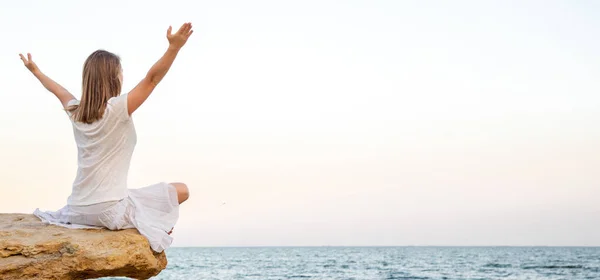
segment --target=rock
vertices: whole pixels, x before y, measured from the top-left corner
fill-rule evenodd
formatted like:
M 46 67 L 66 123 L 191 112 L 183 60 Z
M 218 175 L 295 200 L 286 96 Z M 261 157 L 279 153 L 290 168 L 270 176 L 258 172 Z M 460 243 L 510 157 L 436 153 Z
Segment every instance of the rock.
M 159 254 L 152 251 L 146 238 L 141 235 L 134 229 L 115 231 L 100 229 L 69 229 L 58 226 L 43 224 L 35 215 L 21 214 L 0 214 L 0 279 L 6 280 L 17 279 L 85 279 L 112 276 L 124 276 L 139 279 L 146 279 L 156 275 L 167 266 L 167 260 L 164 252 Z

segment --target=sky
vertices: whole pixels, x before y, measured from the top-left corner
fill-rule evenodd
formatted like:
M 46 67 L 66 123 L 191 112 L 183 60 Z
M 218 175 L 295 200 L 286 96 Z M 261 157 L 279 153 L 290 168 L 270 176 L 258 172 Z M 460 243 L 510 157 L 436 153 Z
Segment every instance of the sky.
M 180 219 L 173 232 L 175 246 L 385 246 L 422 245 L 463 246 L 497 245 L 600 246 L 600 36 L 600 3 L 596 1 L 343 1 L 321 0 L 292 1 L 238 0 L 212 1 L 25 1 L 3 1 L 0 5 L 0 26 L 4 26 L 0 55 L 0 213 L 32 213 L 34 209 L 55 210 L 65 205 L 76 173 L 76 148 L 69 122 L 58 101 L 24 67 L 17 54 L 29 52 L 42 71 L 79 97 L 83 62 L 95 50 L 104 49 L 120 55 L 124 71 L 124 94 L 134 87 L 167 48 L 166 29 L 190 21 L 195 31 L 165 78 L 134 116 L 138 139 L 129 174 L 129 188 L 139 188 L 159 182 L 186 182 L 192 197 L 180 207 Z

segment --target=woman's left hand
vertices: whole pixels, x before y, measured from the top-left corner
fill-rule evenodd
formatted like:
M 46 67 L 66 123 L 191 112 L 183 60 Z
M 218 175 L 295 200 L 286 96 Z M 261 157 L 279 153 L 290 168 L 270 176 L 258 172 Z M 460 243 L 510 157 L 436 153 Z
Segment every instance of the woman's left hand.
M 22 61 L 23 61 L 24 65 L 28 69 L 32 72 L 33 72 L 38 69 L 36 64 L 33 62 L 32 57 L 30 53 L 27 53 L 27 58 L 25 58 L 23 54 L 19 54 Z

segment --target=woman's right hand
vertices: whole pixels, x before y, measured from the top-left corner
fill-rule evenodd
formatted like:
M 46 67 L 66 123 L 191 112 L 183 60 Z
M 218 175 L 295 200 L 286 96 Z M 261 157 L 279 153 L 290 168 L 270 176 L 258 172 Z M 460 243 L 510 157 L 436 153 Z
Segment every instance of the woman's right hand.
M 191 35 L 193 32 L 192 28 L 192 24 L 188 22 L 183 24 L 176 33 L 172 34 L 171 31 L 172 31 L 172 27 L 170 25 L 167 31 L 167 38 L 169 42 L 171 48 L 179 49 L 184 46 L 187 41 L 187 40 Z

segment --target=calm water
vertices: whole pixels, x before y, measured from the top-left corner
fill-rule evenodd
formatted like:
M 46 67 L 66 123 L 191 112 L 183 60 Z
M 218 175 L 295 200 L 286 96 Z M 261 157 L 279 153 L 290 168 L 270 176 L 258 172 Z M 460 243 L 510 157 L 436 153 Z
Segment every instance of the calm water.
M 268 247 L 264 248 L 172 248 L 167 251 L 169 262 L 167 269 L 153 279 L 353 279 L 357 280 L 362 279 L 600 279 L 600 247 L 414 247 Z

